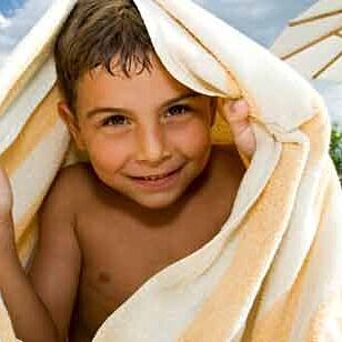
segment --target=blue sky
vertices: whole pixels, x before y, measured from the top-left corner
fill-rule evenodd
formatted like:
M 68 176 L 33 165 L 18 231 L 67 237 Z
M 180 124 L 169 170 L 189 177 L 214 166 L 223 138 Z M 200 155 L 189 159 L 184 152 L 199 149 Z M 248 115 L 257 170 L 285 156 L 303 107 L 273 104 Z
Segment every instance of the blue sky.
M 269 46 L 284 28 L 289 20 L 293 18 L 316 2 L 315 0 L 287 0 L 283 1 L 277 0 L 194 0 L 213 12 L 219 17 L 224 20 L 234 27 L 245 33 L 265 46 Z
M 278 0 L 193 0 L 213 13 L 264 46 L 269 47 L 275 39 L 286 26 L 288 21 L 296 17 L 306 9 L 316 2 L 316 0 L 286 0 L 282 1 Z M 23 38 L 28 31 L 47 9 L 52 2 L 57 0 L 0 0 L 0 67 L 2 62 L 11 52 L 19 40 Z M 335 84 L 321 81 L 313 84 L 322 94 L 325 98 L 333 118 L 342 124 L 342 83 Z
M 24 0 L 1 0 L 0 5 L 0 11 L 5 15 L 10 15 L 13 11 L 13 10 L 22 6 L 24 2 Z

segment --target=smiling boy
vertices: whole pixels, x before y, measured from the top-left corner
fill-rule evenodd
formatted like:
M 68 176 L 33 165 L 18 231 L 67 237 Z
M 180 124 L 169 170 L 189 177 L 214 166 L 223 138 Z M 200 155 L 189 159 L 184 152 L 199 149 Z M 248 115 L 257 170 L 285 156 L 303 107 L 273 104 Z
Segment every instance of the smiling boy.
M 66 100 L 58 104 L 59 114 L 66 124 L 78 148 L 88 154 L 89 161 L 66 167 L 60 171 L 40 210 L 39 216 L 40 230 L 39 243 L 30 272 L 31 286 L 19 270 L 13 242 L 1 247 L 2 267 L 12 271 L 0 277 L 0 287 L 19 338 L 25 341 L 66 341 L 90 341 L 106 318 L 133 294 L 146 281 L 164 268 L 196 251 L 213 238 L 219 231 L 229 215 L 245 169 L 236 150 L 212 145 L 210 135 L 216 112 L 216 99 L 195 92 L 178 82 L 168 73 L 155 54 L 146 29 L 132 1 L 86 0 L 78 2 L 56 41 L 55 54 L 59 85 Z M 251 156 L 255 147 L 254 137 L 248 124 L 246 103 L 238 102 L 230 111 L 228 102 L 226 116 L 229 121 L 240 150 Z M 1 241 L 13 241 L 9 232 L 11 203 L 4 200 L 0 209 Z M 31 317 L 18 319 L 17 311 L 36 313 Z M 18 284 L 16 298 L 11 291 L 11 285 Z M 2 198 L 9 198 L 3 191 Z

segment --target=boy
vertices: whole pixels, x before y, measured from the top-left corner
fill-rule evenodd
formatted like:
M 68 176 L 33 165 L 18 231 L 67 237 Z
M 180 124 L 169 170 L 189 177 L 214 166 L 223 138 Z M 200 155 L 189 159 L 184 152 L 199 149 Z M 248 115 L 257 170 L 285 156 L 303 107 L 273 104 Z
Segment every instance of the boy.
M 66 124 L 78 148 L 88 154 L 89 161 L 64 168 L 58 175 L 40 210 L 40 229 L 39 244 L 29 274 L 30 282 L 24 275 L 15 252 L 10 211 L 12 206 L 8 182 L 4 176 L 0 177 L 1 196 L 0 201 L 0 288 L 18 337 L 24 341 L 79 341 L 90 341 L 104 320 L 152 276 L 167 266 L 193 253 L 215 236 L 229 216 L 244 170 L 239 156 L 234 150 L 210 145 L 210 128 L 214 121 L 216 99 L 196 93 L 173 79 L 157 58 L 145 27 L 134 4 L 128 0 L 85 0 L 78 3 L 60 33 L 55 46 L 55 55 L 59 85 L 66 100 L 58 104 L 60 115 Z M 250 158 L 255 148 L 254 137 L 247 120 L 248 108 L 244 101 L 226 105 L 226 119 L 230 121 L 235 140 L 241 152 Z

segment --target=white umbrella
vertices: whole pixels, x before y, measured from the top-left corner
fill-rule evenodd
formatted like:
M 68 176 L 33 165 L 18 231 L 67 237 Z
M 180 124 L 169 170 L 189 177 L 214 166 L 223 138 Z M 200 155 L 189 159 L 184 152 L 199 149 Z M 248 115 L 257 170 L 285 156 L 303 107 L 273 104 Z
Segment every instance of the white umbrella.
M 288 26 L 280 35 L 271 47 L 271 51 L 287 62 L 305 76 L 310 79 L 325 79 L 340 82 L 342 81 L 342 0 L 320 0 L 300 16 L 290 21 Z

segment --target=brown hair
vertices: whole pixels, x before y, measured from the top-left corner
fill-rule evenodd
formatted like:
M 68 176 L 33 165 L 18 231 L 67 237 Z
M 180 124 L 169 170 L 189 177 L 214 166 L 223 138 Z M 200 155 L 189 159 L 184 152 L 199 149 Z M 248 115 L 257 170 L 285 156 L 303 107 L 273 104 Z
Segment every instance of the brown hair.
M 140 73 L 146 68 L 149 72 L 151 67 L 150 53 L 154 51 L 152 43 L 139 12 L 132 0 L 79 0 L 67 19 L 56 39 L 54 50 L 58 85 L 71 109 L 75 112 L 76 92 L 77 81 L 81 78 L 84 73 L 98 66 L 104 66 L 109 73 L 114 75 L 113 70 L 119 63 L 123 73 L 128 77 L 133 63 L 135 68 L 142 66 L 136 73 Z M 113 66 L 112 60 L 114 56 L 118 56 L 118 62 Z

